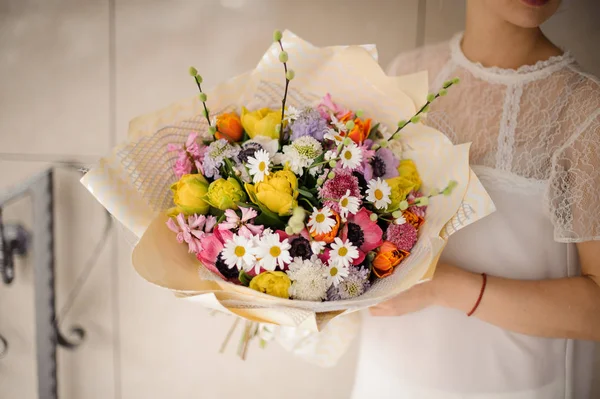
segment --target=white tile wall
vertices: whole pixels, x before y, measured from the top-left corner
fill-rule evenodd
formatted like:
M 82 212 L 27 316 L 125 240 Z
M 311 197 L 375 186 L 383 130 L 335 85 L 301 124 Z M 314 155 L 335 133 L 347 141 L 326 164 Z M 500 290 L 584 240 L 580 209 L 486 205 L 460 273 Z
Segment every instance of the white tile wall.
M 326 396 L 332 398 L 348 398 L 356 353 L 353 348 L 334 369 L 320 369 L 298 360 L 274 345 L 263 351 L 254 346 L 246 363 L 239 360 L 234 355 L 236 342 L 231 342 L 228 354 L 218 355 L 218 347 L 232 320 L 224 316 L 212 316 L 192 303 L 182 301 L 142 280 L 130 265 L 130 247 L 128 237 L 117 228 L 64 325 L 82 324 L 89 335 L 82 347 L 73 352 L 59 351 L 59 397 L 68 399 L 143 398 L 231 398 L 245 391 L 247 397 L 276 398 L 298 398 Z M 115 134 L 119 141 L 125 139 L 129 119 L 196 93 L 187 73 L 189 65 L 197 66 L 209 86 L 253 67 L 269 44 L 273 28 L 287 28 L 318 45 L 357 43 L 377 43 L 383 66 L 397 53 L 415 47 L 418 0 L 172 0 L 115 0 Z M 109 58 L 109 0 L 4 0 L 0 4 L 0 190 L 46 167 L 49 160 L 76 160 L 89 163 L 108 151 L 112 138 L 111 132 Z M 60 309 L 103 230 L 104 212 L 79 183 L 77 172 L 59 169 L 56 176 L 57 204 L 57 302 Z M 10 340 L 10 355 L 0 361 L 0 398 L 35 399 L 35 352 L 33 334 L 32 268 L 27 260 L 19 262 L 17 281 L 9 288 L 0 285 L 0 332 Z M 600 60 L 594 46 L 599 36 L 591 8 L 598 6 L 591 0 L 580 0 L 546 25 L 546 30 L 558 43 L 571 48 L 584 65 L 599 72 Z M 462 28 L 464 1 L 426 0 L 425 43 L 440 42 Z M 5 217 L 32 226 L 30 206 L 26 198 L 5 209 Z M 268 390 L 256 383 L 265 376 L 273 377 L 286 386 L 300 382 L 295 391 Z M 16 303 L 20 312 L 12 311 Z

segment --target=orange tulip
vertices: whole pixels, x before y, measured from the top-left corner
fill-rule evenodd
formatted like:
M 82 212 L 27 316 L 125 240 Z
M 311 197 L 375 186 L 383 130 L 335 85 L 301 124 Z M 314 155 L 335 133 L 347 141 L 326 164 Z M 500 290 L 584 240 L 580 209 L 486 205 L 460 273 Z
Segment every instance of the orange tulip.
M 311 236 L 317 241 L 322 241 L 326 243 L 332 243 L 336 237 L 340 227 L 341 221 L 340 217 L 338 213 L 332 210 L 331 210 L 336 220 L 336 224 L 335 224 L 330 232 L 325 234 L 319 234 L 311 233 Z
M 403 210 L 403 215 L 406 221 L 406 222 L 412 224 L 417 230 L 424 223 L 424 219 L 421 217 L 407 210 L 405 210 L 404 212 Z
M 373 271 L 378 278 L 383 278 L 392 274 L 395 267 L 400 264 L 403 259 L 410 254 L 409 252 L 397 249 L 397 247 L 392 243 L 388 241 L 384 241 L 372 263 Z
M 363 120 L 357 117 L 353 120 L 354 122 L 354 128 L 348 133 L 348 137 L 352 139 L 355 143 L 359 145 L 363 143 L 368 137 L 371 129 L 372 120 L 370 119 Z M 348 112 L 339 120 L 343 122 L 348 122 L 354 115 L 352 112 Z
M 232 112 L 230 113 L 225 113 L 218 116 L 216 122 L 217 131 L 215 135 L 216 139 L 226 139 L 231 142 L 236 142 L 241 140 L 243 136 L 243 128 L 239 117 L 236 113 Z

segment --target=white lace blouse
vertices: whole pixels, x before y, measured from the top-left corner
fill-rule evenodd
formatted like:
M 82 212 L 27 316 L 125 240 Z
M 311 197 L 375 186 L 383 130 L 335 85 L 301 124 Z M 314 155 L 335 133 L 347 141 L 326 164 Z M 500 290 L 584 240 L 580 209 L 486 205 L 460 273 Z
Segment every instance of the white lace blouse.
M 496 204 L 497 212 L 452 236 L 441 259 L 472 271 L 516 279 L 542 279 L 572 276 L 580 272 L 574 243 L 600 239 L 600 82 L 581 71 L 569 53 L 514 70 L 484 67 L 467 59 L 460 49 L 460 33 L 448 43 L 431 46 L 399 56 L 392 64 L 390 74 L 404 74 L 426 69 L 430 72 L 431 91 L 439 89 L 445 80 L 458 76 L 462 82 L 433 104 L 426 122 L 445 133 L 456 143 L 471 142 L 472 166 Z M 360 352 L 353 398 L 478 398 L 519 399 L 588 398 L 593 372 L 593 343 L 560 339 L 545 339 L 513 333 L 450 309 L 434 307 L 402 317 L 374 318 L 365 313 L 363 317 Z

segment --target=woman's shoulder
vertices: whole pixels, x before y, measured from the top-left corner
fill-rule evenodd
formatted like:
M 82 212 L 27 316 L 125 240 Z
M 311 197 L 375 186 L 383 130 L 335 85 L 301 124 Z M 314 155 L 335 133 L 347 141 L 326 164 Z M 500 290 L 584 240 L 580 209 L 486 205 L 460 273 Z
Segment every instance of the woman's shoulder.
M 419 71 L 426 70 L 430 73 L 430 77 L 435 76 L 448 60 L 450 55 L 450 50 L 449 41 L 432 44 L 421 47 L 402 53 L 395 57 L 388 67 L 387 71 L 389 75 L 395 76 L 414 73 Z

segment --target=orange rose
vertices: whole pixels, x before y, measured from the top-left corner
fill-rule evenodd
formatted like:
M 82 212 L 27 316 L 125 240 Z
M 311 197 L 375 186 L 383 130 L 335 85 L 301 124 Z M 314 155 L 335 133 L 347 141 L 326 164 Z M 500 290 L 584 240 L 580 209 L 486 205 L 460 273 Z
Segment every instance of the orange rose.
M 412 212 L 405 210 L 404 212 L 403 210 L 403 215 L 406 221 L 406 222 L 412 224 L 417 230 L 424 223 L 424 219 L 421 217 L 417 215 Z
M 311 233 L 311 236 L 317 241 L 322 241 L 326 243 L 332 243 L 336 237 L 341 223 L 341 221 L 340 217 L 338 213 L 332 210 L 331 210 L 336 220 L 336 224 L 335 224 L 330 232 L 325 234 L 315 234 L 315 232 Z
M 348 133 L 348 137 L 352 139 L 355 143 L 359 145 L 363 143 L 368 137 L 370 132 L 372 121 L 371 119 L 362 120 L 359 118 L 354 118 L 354 128 Z M 354 114 L 352 112 L 348 112 L 339 120 L 343 122 L 347 122 L 351 119 Z
M 216 139 L 226 139 L 231 142 L 236 142 L 241 140 L 243 136 L 243 130 L 240 118 L 235 112 L 228 113 L 222 114 L 217 117 L 216 123 L 217 131 L 215 135 Z
M 397 249 L 397 247 L 392 243 L 388 241 L 384 241 L 372 263 L 373 271 L 378 278 L 382 278 L 387 277 L 393 273 L 394 267 L 400 264 L 405 257 L 409 255 L 409 252 Z

